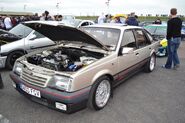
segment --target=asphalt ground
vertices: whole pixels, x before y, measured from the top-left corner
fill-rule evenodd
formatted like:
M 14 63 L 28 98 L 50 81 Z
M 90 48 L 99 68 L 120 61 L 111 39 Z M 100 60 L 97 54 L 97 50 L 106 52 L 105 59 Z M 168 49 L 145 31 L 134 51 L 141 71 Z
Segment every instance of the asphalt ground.
M 157 64 L 156 68 L 152 73 L 148 73 L 140 72 L 131 78 L 126 81 L 115 89 L 113 97 L 108 104 L 103 110 L 99 111 L 94 111 L 87 108 L 72 114 L 65 114 L 31 101 L 20 94 L 14 89 L 12 85 L 12 81 L 9 76 L 9 71 L 5 70 L 1 70 L 1 72 L 4 84 L 4 89 L 0 90 L 0 113 L 6 122 L 15 123 L 185 123 L 185 40 L 181 44 L 179 51 L 181 64 L 180 68 L 177 70 L 168 70 L 160 67 L 166 62 L 166 58 L 157 58 Z M 3 122 L 1 119 L 0 123 Z

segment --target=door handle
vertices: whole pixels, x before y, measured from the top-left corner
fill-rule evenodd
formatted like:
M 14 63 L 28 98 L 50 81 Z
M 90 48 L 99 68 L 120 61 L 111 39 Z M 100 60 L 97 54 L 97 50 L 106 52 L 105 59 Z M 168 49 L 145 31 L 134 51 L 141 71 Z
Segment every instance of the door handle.
M 34 46 L 30 46 L 31 49 L 36 48 Z
M 138 53 L 135 54 L 136 56 L 140 54 Z

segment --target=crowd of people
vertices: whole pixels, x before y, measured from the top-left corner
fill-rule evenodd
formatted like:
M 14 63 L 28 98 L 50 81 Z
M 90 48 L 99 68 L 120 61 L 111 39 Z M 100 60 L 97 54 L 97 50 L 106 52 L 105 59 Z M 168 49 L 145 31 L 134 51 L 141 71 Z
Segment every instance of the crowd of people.
M 18 24 L 25 21 L 39 20 L 43 21 L 46 20 L 50 20 L 61 21 L 62 19 L 62 15 L 60 15 L 50 16 L 49 12 L 48 11 L 44 11 L 46 12 L 43 12 L 41 16 L 38 16 L 38 13 L 33 14 L 35 15 L 27 16 L 10 16 L 8 15 L 4 16 L 0 16 L 0 29 L 9 30 Z
M 39 20 L 43 21 L 46 20 L 62 21 L 63 17 L 62 15 L 57 15 L 51 16 L 48 11 L 44 11 L 40 17 L 37 12 L 33 15 L 29 16 L 10 16 L 8 15 L 4 16 L 0 16 L 0 29 L 9 30 L 18 24 L 25 21 Z M 105 16 L 103 12 L 99 17 L 98 16 L 97 23 L 101 24 L 102 23 L 124 23 L 128 25 L 138 26 L 139 25 L 138 16 L 133 12 L 130 14 L 125 18 L 120 17 L 118 16 L 114 18 L 113 17 L 111 14 L 107 14 Z M 161 24 L 161 21 L 158 17 L 154 23 L 157 24 Z
M 104 23 L 121 23 L 129 25 L 138 26 L 139 25 L 138 16 L 134 14 L 136 13 L 133 12 L 126 17 L 126 19 L 124 16 L 124 18 L 117 16 L 113 18 L 112 17 L 110 14 L 104 15 L 102 12 L 102 15 L 98 17 L 98 22 L 99 24 Z

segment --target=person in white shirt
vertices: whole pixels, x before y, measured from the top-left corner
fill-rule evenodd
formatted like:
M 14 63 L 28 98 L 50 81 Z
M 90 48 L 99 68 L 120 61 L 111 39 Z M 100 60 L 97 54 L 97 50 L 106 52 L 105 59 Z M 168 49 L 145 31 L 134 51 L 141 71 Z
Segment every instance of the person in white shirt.
M 105 19 L 105 16 L 103 12 L 102 15 L 101 14 L 98 18 L 98 24 L 100 24 L 104 23 Z
M 5 16 L 4 23 L 6 30 L 10 30 L 13 26 L 12 22 L 11 21 L 10 17 L 7 16 L 6 18 Z

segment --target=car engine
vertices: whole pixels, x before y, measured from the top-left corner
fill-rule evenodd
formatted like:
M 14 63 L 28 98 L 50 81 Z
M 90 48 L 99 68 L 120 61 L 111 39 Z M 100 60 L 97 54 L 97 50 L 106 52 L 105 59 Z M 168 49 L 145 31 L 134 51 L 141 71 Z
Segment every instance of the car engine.
M 98 59 L 102 58 L 104 55 L 105 54 L 94 52 L 93 52 L 85 50 L 73 48 L 61 48 L 57 49 L 44 51 L 42 53 L 36 54 L 32 56 L 27 58 L 27 61 L 30 63 L 44 67 L 52 70 L 59 71 L 76 71 L 83 67 L 84 67 L 94 62 Z

